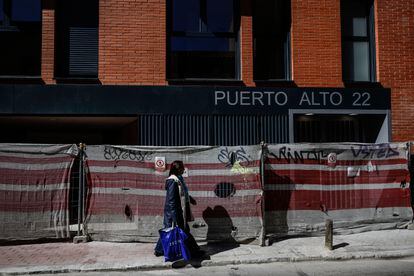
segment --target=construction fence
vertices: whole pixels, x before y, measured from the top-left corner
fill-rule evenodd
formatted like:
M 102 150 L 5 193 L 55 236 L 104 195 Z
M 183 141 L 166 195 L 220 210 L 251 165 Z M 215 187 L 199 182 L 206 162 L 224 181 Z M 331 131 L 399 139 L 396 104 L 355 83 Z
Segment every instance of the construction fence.
M 0 240 L 18 240 L 48 238 L 66 238 L 70 237 L 69 220 L 69 204 L 70 174 L 74 160 L 79 151 L 77 145 L 40 145 L 18 144 L 0 144 Z
M 162 226 L 165 195 L 165 180 L 168 175 L 169 165 L 175 160 L 182 160 L 185 165 L 184 177 L 191 195 L 197 202 L 191 207 L 195 219 L 190 224 L 193 235 L 199 240 L 251 241 L 256 240 L 263 244 L 265 239 L 293 234 L 315 234 L 323 232 L 326 219 L 333 219 L 335 233 L 349 233 L 360 231 L 404 227 L 414 218 L 411 201 L 409 164 L 410 143 L 363 144 L 355 143 L 331 143 L 327 144 L 283 144 L 240 146 L 204 146 L 170 147 L 97 145 L 50 145 L 0 144 L 0 240 L 17 240 L 47 238 L 66 238 L 74 234 L 70 230 L 87 235 L 93 240 L 112 241 L 135 241 L 152 242 L 158 238 L 158 231 Z

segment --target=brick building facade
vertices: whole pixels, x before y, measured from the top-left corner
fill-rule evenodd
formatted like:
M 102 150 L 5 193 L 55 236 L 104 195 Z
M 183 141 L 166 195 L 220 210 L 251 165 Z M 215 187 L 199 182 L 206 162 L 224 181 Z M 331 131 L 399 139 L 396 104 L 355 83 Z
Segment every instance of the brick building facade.
M 263 5 L 251 0 L 215 1 L 98 0 L 78 1 L 39 0 L 40 52 L 34 56 L 41 61 L 29 65 L 39 67 L 33 73 L 18 69 L 14 72 L 7 72 L 8 62 L 0 73 L 0 94 L 3 100 L 0 104 L 0 123 L 5 131 L 1 142 L 75 142 L 170 145 L 255 143 L 261 140 L 272 142 L 324 142 L 347 141 L 374 142 L 414 140 L 414 108 L 411 104 L 414 100 L 414 0 L 384 1 L 319 0 L 263 1 Z M 23 32 L 28 24 L 37 20 L 24 15 L 26 0 L 1 0 L 3 6 L 0 31 L 2 44 L 9 42 L 4 33 L 16 25 L 15 33 Z M 181 132 L 189 130 L 185 137 L 174 141 L 151 137 L 168 135 L 166 129 Z M 2 58 L 19 54 L 24 48 L 2 48 Z M 251 139 L 216 138 L 234 135 L 241 136 L 253 135 Z M 18 43 L 31 47 L 27 40 L 18 37 Z M 70 130 L 58 136 L 62 128 Z M 27 68 L 22 57 L 21 66 Z

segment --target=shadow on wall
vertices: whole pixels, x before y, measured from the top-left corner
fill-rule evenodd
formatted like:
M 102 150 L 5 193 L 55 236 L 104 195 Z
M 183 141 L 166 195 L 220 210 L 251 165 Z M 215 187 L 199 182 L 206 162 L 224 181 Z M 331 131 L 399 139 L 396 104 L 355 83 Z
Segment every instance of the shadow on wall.
M 287 235 L 289 230 L 288 221 L 288 211 L 294 186 L 293 182 L 289 176 L 280 175 L 273 170 L 266 170 L 265 173 L 265 215 L 266 232 L 270 244 L 279 240 Z
M 213 208 L 209 207 L 204 210 L 202 216 L 208 227 L 207 234 L 207 239 L 208 243 L 200 248 L 205 251 L 208 255 L 212 255 L 239 247 L 239 245 L 234 238 L 237 233 L 237 227 L 234 226 L 232 220 L 229 215 L 226 209 L 222 206 L 216 206 L 212 209 Z

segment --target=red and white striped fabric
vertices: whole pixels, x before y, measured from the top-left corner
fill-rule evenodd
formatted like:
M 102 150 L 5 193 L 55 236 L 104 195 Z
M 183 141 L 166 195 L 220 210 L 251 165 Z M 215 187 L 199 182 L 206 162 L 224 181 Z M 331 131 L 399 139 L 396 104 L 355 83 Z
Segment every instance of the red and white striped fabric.
M 46 238 L 60 238 L 69 237 L 69 213 L 68 206 L 70 171 L 75 157 L 78 153 L 77 145 L 43 145 L 21 144 L 0 144 L 0 240 L 16 240 Z
M 292 232 L 316 232 L 324 229 L 325 219 L 332 219 L 337 232 L 345 232 L 374 229 L 399 225 L 408 221 L 413 217 L 410 200 L 408 157 L 408 144 L 404 143 L 378 144 L 360 144 L 342 143 L 340 144 L 285 144 L 268 146 L 269 152 L 265 167 L 265 214 L 266 230 L 268 234 L 276 234 Z
M 257 237 L 262 227 L 261 218 L 260 146 L 219 147 L 205 147 L 201 146 L 169 148 L 164 147 L 145 147 L 107 146 L 88 146 L 86 150 L 88 173 L 88 189 L 89 189 L 86 226 L 91 237 L 96 240 L 129 241 L 148 241 L 155 240 L 158 236 L 158 231 L 162 226 L 163 213 L 165 197 L 165 181 L 168 175 L 169 165 L 175 160 L 182 160 L 186 168 L 185 180 L 191 195 L 198 203 L 192 206 L 192 210 L 195 220 L 191 231 L 197 238 L 220 239 L 241 239 Z M 166 169 L 162 169 L 162 161 L 166 162 Z M 156 159 L 160 167 L 156 170 Z

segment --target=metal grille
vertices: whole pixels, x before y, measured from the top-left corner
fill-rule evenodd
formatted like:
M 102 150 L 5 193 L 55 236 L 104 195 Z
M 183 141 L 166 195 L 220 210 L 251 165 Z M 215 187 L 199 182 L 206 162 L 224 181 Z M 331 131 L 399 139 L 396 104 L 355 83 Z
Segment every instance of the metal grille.
M 230 146 L 237 145 L 245 145 L 256 144 L 260 143 L 258 133 L 259 124 L 258 123 L 258 118 L 254 116 L 236 115 L 232 115 L 228 116 L 213 116 L 213 126 L 214 134 L 213 145 L 226 145 Z
M 217 197 L 222 198 L 226 198 L 230 197 L 234 195 L 236 191 L 235 189 L 235 185 L 232 183 L 223 182 L 218 184 L 217 184 L 215 189 L 214 191 Z
M 70 46 L 69 71 L 70 75 L 97 75 L 98 69 L 98 28 L 72 27 L 70 29 Z
M 145 115 L 140 117 L 140 144 L 144 145 L 163 146 L 197 145 L 210 145 L 210 130 L 209 117 L 206 115 Z
M 284 114 L 276 114 L 274 115 L 263 115 L 259 117 L 261 122 L 260 127 L 260 139 L 258 140 L 268 143 L 289 143 L 289 133 L 288 120 L 288 116 Z
M 288 142 L 288 117 L 284 114 L 279 114 L 275 115 L 171 115 L 144 115 L 140 116 L 140 135 L 139 144 L 143 145 L 164 146 L 205 145 L 223 145 L 227 146 L 240 145 L 250 145 L 257 144 L 264 140 L 267 143 L 284 143 Z

